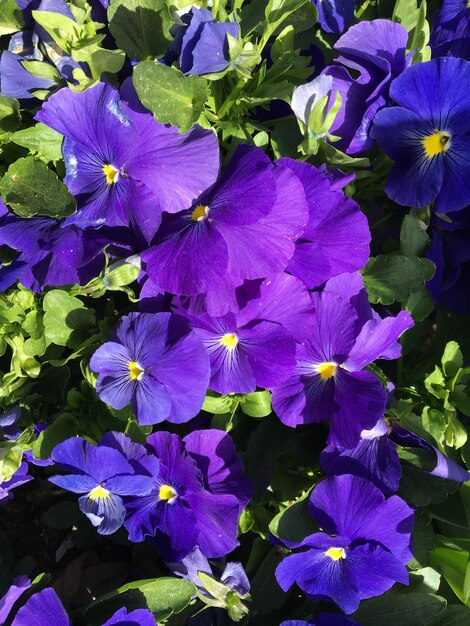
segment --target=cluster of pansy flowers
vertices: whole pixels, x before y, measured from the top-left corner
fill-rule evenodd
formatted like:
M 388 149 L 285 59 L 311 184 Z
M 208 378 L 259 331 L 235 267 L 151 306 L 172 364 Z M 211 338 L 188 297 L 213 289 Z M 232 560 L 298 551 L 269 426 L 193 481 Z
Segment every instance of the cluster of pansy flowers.
M 323 421 L 330 423 L 327 445 L 320 459 L 326 477 L 313 488 L 307 509 L 319 531 L 296 542 L 271 538 L 291 551 L 276 569 L 277 582 L 285 592 L 295 584 L 312 600 L 329 600 L 347 614 L 355 612 L 361 600 L 385 593 L 395 582 L 408 584 L 407 564 L 412 557 L 413 509 L 396 494 L 402 471 L 395 445 L 420 448 L 432 458 L 432 474 L 461 483 L 470 475 L 423 439 L 383 416 L 390 392 L 368 366 L 378 359 L 396 360 L 401 355 L 400 336 L 414 324 L 408 312 L 381 316 L 370 306 L 360 273 L 369 256 L 370 230 L 360 207 L 342 191 L 352 176 L 288 158 L 273 161 L 258 147 L 241 143 L 223 168 L 216 134 L 197 125 L 185 133 L 156 121 L 139 101 L 129 77 L 118 88 L 103 81 L 81 92 L 64 86 L 48 97 L 34 118 L 63 135 L 64 182 L 77 201 L 77 212 L 63 220 L 18 217 L 0 203 L 0 238 L 19 255 L 0 271 L 3 290 L 18 281 L 37 293 L 51 286 L 87 283 L 101 271 L 104 246 L 113 260 L 139 259 L 139 309 L 120 318 L 110 338 L 94 352 L 89 364 L 96 377 L 96 392 L 103 402 L 118 410 L 130 405 L 140 425 L 161 425 L 142 446 L 121 433 L 108 431 L 96 445 L 79 436 L 56 445 L 47 463 L 60 473 L 49 478 L 55 485 L 79 495 L 78 506 L 102 536 L 124 527 L 131 542 L 150 542 L 174 572 L 198 584 L 197 572 L 213 573 L 208 560 L 226 556 L 237 547 L 237 520 L 250 499 L 251 487 L 230 435 L 220 430 L 192 428 L 185 438 L 165 431 L 165 423 L 186 424 L 199 414 L 208 389 L 221 394 L 246 394 L 261 388 L 271 391 L 273 411 L 289 427 Z M 385 190 L 395 203 L 419 208 L 432 203 L 437 214 L 458 213 L 455 229 L 437 236 L 430 254 L 442 271 L 443 241 L 466 231 L 464 210 L 470 202 L 469 113 L 470 62 L 465 59 L 469 10 L 450 18 L 450 2 L 445 2 L 432 34 L 433 60 L 415 65 L 406 50 L 407 33 L 401 25 L 382 19 L 353 25 L 334 45 L 340 56 L 315 79 L 297 90 L 291 103 L 296 116 L 305 123 L 317 98 L 341 93 L 342 105 L 330 131 L 340 138 L 336 145 L 350 155 L 361 155 L 376 143 L 394 163 Z M 227 35 L 238 37 L 238 24 L 214 22 L 210 11 L 194 8 L 183 19 L 167 57 L 176 58 L 184 74 L 206 74 L 227 67 Z M 74 61 L 55 52 L 28 12 L 30 28 L 15 38 L 0 59 L 1 93 L 25 100 L 37 89 L 50 87 L 24 71 L 21 61 L 40 58 L 39 40 L 63 78 L 67 80 Z M 71 623 L 53 590 L 47 589 L 31 596 L 14 617 L 13 625 L 29 624 L 39 605 L 62 626 Z M 352 19 L 354 3 L 317 3 L 325 31 L 340 34 Z M 240 563 L 229 563 L 219 579 L 242 598 L 249 594 L 249 583 Z M 154 624 L 150 612 L 120 610 L 105 624 Z M 3 618 L 31 582 L 18 578 L 0 604 Z M 8 497 L 8 490 L 30 480 L 25 461 L 9 483 L 3 483 L 0 498 Z M 16 437 L 17 409 L 0 418 L 3 438 Z M 322 613 L 312 624 L 355 624 L 351 618 Z M 66 3 L 41 1 L 38 8 L 68 15 Z M 429 288 L 441 297 L 440 273 Z M 289 620 L 283 626 L 304 625 L 308 622 Z M 446 229 L 436 216 L 435 228 Z

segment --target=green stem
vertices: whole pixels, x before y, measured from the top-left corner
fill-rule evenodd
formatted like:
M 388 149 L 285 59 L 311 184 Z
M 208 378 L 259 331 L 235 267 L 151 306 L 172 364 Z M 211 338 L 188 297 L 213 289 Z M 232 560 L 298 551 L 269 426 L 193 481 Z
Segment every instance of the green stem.
M 228 96 L 222 104 L 217 113 L 219 119 L 222 119 L 230 110 L 237 99 L 239 95 L 243 89 L 246 83 L 246 78 L 240 78 Z
M 218 14 L 220 6 L 220 0 L 213 0 L 212 5 L 212 13 L 214 18 L 217 19 Z

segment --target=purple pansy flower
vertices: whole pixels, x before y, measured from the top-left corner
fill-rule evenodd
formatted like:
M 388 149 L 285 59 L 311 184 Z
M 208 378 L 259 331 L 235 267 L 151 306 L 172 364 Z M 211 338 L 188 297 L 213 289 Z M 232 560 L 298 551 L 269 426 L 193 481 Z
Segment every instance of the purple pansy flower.
M 197 316 L 188 314 L 180 306 L 179 311 L 188 316 L 195 332 L 202 341 L 208 353 L 211 366 L 210 388 L 220 393 L 247 393 L 255 391 L 256 387 L 270 388 L 285 381 L 295 366 L 295 343 L 293 335 L 303 337 L 306 333 L 304 324 L 313 323 L 313 306 L 306 289 L 299 280 L 286 274 L 279 274 L 264 281 L 247 284 L 238 290 L 238 302 L 241 306 L 237 313 L 229 313 L 222 317 Z
M 82 230 L 73 225 L 65 226 L 59 221 L 47 218 L 19 218 L 13 214 L 0 219 L 0 237 L 3 244 L 21 252 L 14 263 L 18 269 L 12 281 L 18 280 L 26 287 L 39 293 L 45 286 L 57 286 L 71 284 L 85 284 L 94 277 L 98 275 L 103 264 L 102 250 L 110 241 L 98 232 Z M 0 269 L 0 280 L 11 274 L 11 265 Z
M 227 35 L 237 38 L 239 33 L 239 25 L 235 22 L 219 22 L 214 19 L 211 11 L 201 8 L 193 7 L 183 18 L 189 22 L 182 35 L 179 62 L 181 69 L 186 75 L 215 73 L 225 70 L 230 63 Z
M 383 594 L 397 582 L 408 584 L 406 564 L 412 557 L 410 547 L 413 524 L 413 511 L 400 497 L 394 496 L 386 500 L 380 490 L 364 479 L 349 475 L 325 479 L 315 487 L 309 502 L 309 512 L 324 531 L 312 534 L 299 542 L 286 542 L 289 547 L 304 549 L 286 557 L 276 569 L 276 579 L 285 592 L 295 583 L 314 600 L 329 598 L 348 614 L 356 610 L 361 600 Z
M 470 89 L 470 62 L 451 57 L 443 57 L 411 66 L 391 84 L 390 97 L 399 105 L 380 110 L 375 119 L 371 134 L 383 150 L 395 163 L 388 177 L 385 189 L 390 198 L 401 205 L 420 207 L 433 203 L 436 213 L 447 213 L 460 210 L 470 204 L 470 119 L 468 112 L 467 95 Z
M 148 609 L 138 609 L 128 613 L 127 609 L 124 607 L 115 612 L 112 617 L 103 624 L 103 626 L 156 626 L 155 617 Z
M 309 208 L 309 221 L 301 237 L 297 239 L 295 251 L 287 267 L 287 271 L 301 279 L 309 289 L 316 288 L 329 279 L 340 274 L 361 269 L 367 261 L 369 256 L 370 231 L 367 219 L 354 200 L 346 197 L 341 189 L 334 188 L 326 176 L 313 166 L 287 158 L 283 158 L 276 162 L 290 168 L 303 185 Z
M 186 422 L 196 415 L 202 407 L 209 380 L 209 361 L 202 342 L 191 329 L 187 320 L 174 314 L 162 312 L 158 313 L 132 313 L 121 318 L 110 341 L 102 345 L 93 355 L 90 362 L 91 369 L 99 374 L 96 387 L 98 394 L 102 400 L 119 410 L 130 403 L 136 417 L 141 424 L 155 424 L 166 420 L 176 423 Z
M 10 491 L 13 489 L 33 480 L 33 476 L 28 475 L 28 466 L 27 462 L 23 461 L 17 471 L 13 475 L 10 480 L 2 482 L 0 485 L 0 501 L 1 501 L 10 496 Z
M 433 58 L 444 56 L 452 56 L 470 60 L 470 7 L 467 0 L 443 0 L 442 5 L 434 20 L 429 43 L 432 51 Z
M 326 32 L 338 35 L 344 31 L 347 26 L 354 20 L 355 0 L 311 0 L 316 5 L 318 13 L 318 21 L 322 29 Z
M 216 298 L 220 294 L 217 311 L 208 302 L 207 311 L 208 315 L 222 315 L 229 311 L 230 303 L 223 309 L 225 294 L 247 279 L 258 279 L 283 271 L 294 251 L 295 241 L 303 231 L 308 219 L 308 208 L 302 184 L 289 168 L 271 163 L 262 150 L 253 146 L 242 145 L 238 147 L 222 178 L 188 210 L 165 221 L 158 234 L 160 242 L 142 255 L 148 275 L 162 289 L 179 296 L 193 296 L 212 292 Z
M 311 295 L 317 315 L 309 337 L 297 345 L 297 365 L 291 377 L 283 384 L 273 389 L 273 408 L 283 423 L 294 427 L 300 424 L 330 419 L 331 423 L 328 443 L 353 448 L 359 441 L 363 430 L 371 429 L 382 415 L 385 407 L 386 395 L 377 376 L 362 369 L 379 358 L 394 359 L 400 355 L 401 347 L 397 342 L 401 334 L 414 324 L 408 312 L 401 311 L 396 318 L 392 316 L 382 319 L 370 308 L 360 275 L 345 274 L 328 281 L 324 292 Z
M 242 564 L 238 562 L 231 562 L 227 563 L 220 575 L 216 576 L 211 565 L 199 548 L 196 548 L 180 561 L 171 563 L 167 563 L 168 567 L 177 575 L 193 583 L 201 594 L 206 596 L 210 595 L 203 585 L 198 574 L 201 572 L 215 578 L 242 597 L 246 597 L 249 593 L 250 589 L 250 583 Z
M 178 129 L 161 124 L 149 113 L 121 100 L 118 91 L 110 85 L 101 83 L 80 93 L 64 88 L 52 95 L 35 117 L 64 135 L 63 152 L 66 168 L 65 183 L 77 198 L 79 211 L 65 220 L 66 224 L 75 224 L 81 227 L 115 226 L 132 224 L 149 241 L 159 227 L 162 211 L 174 213 L 186 208 L 216 179 L 219 166 L 219 155 L 216 137 L 213 133 L 196 126 L 187 133 L 179 134 Z M 201 159 L 205 167 L 200 167 Z
M 236 539 L 238 517 L 248 501 L 251 489 L 243 473 L 243 465 L 237 457 L 233 441 L 226 433 L 216 430 L 193 431 L 182 440 L 177 436 L 166 432 L 155 433 L 148 438 L 148 448 L 160 460 L 159 472 L 153 474 L 154 488 L 148 496 L 130 499 L 125 503 L 128 513 L 125 523 L 131 541 L 142 541 L 146 537 L 155 537 L 155 543 L 167 561 L 181 560 L 198 545 L 207 558 L 220 557 L 230 552 L 239 544 Z
M 367 150 L 374 144 L 369 132 L 376 112 L 387 104 L 389 89 L 392 80 L 401 74 L 410 63 L 411 57 L 406 57 L 406 49 L 408 34 L 403 26 L 389 20 L 380 19 L 369 22 L 365 21 L 352 26 L 336 43 L 334 47 L 340 54 L 335 65 L 328 66 L 322 73 L 333 78 L 330 98 L 334 98 L 337 91 L 342 96 L 342 105 L 329 131 L 333 135 L 341 137 L 333 145 L 349 154 L 356 154 Z
M 99 534 L 105 535 L 114 533 L 122 524 L 126 513 L 121 496 L 142 496 L 150 492 L 153 486 L 153 481 L 146 475 L 138 475 L 134 473 L 134 468 L 118 450 L 103 446 L 95 446 L 81 438 L 76 437 L 67 440 L 57 445 L 51 453 L 51 458 L 64 469 L 73 472 L 72 474 L 52 476 L 49 480 L 56 485 L 77 494 L 86 494 L 79 498 L 79 506 L 82 511 L 89 519 Z
M 367 479 L 382 491 L 385 495 L 389 495 L 398 489 L 402 471 L 397 451 L 392 441 L 406 448 L 418 448 L 428 452 L 430 465 L 429 474 L 457 482 L 465 482 L 470 480 L 470 473 L 442 453 L 434 446 L 419 436 L 401 427 L 395 419 L 386 421 L 381 419 L 373 429 L 363 432 L 361 441 L 354 449 L 348 449 L 329 445 L 321 454 L 320 461 L 323 468 L 328 475 L 352 474 Z

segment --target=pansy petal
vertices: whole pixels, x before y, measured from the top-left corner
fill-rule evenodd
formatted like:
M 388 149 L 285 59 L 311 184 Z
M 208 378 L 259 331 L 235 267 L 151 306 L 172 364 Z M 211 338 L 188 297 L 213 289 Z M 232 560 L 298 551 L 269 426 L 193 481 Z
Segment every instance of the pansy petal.
M 296 350 L 295 342 L 291 334 L 284 328 L 278 324 L 271 322 L 263 321 L 244 328 L 240 330 L 238 348 L 244 355 L 251 367 L 257 386 L 265 388 L 271 388 L 278 385 L 288 378 L 296 364 L 295 354 Z
M 197 518 L 199 531 L 198 544 L 205 556 L 209 558 L 216 558 L 224 556 L 233 550 L 240 543 L 236 540 L 239 510 L 239 504 L 236 497 L 230 494 L 220 495 L 211 494 L 205 490 L 197 494 L 188 494 L 187 499 L 193 512 Z
M 406 311 L 401 311 L 396 317 L 392 316 L 386 318 L 379 321 L 375 320 L 371 320 L 365 323 L 360 332 L 357 338 L 354 346 L 350 352 L 344 366 L 351 371 L 360 370 L 377 359 L 384 357 L 394 359 L 399 358 L 401 351 L 401 346 L 396 343 L 401 334 L 414 325 L 412 318 Z M 392 353 L 388 351 L 393 347 L 394 349 Z
M 50 587 L 48 587 L 30 597 L 24 606 L 20 608 L 13 621 L 11 626 L 44 626 L 45 623 L 49 626 L 71 626 L 71 622 L 54 589 Z
M 242 508 L 248 501 L 252 490 L 248 480 L 244 475 L 243 462 L 238 458 L 234 442 L 228 434 L 223 431 L 212 429 L 193 431 L 184 438 L 186 449 L 195 460 L 205 477 L 206 487 L 211 493 L 218 494 L 228 493 L 237 497 Z
M 143 253 L 142 258 L 146 265 L 146 270 L 152 280 L 159 286 L 169 292 L 179 295 L 196 295 L 204 292 L 216 284 L 220 276 L 226 272 L 228 260 L 228 253 L 226 243 L 218 230 L 205 219 L 199 222 L 191 222 L 189 217 L 188 226 L 177 234 L 170 237 L 158 245 Z
M 357 445 L 360 439 L 362 431 L 371 429 L 383 414 L 386 401 L 386 395 L 378 378 L 370 372 L 362 371 L 350 373 L 339 367 L 335 379 L 334 397 L 338 408 L 333 412 L 328 440 L 328 444 L 351 448 Z

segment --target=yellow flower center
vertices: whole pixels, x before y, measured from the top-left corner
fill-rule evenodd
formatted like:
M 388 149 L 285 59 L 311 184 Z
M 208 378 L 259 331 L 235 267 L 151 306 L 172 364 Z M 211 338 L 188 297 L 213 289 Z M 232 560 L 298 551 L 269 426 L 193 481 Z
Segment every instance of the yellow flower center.
M 446 151 L 449 147 L 451 138 L 449 134 L 441 131 L 437 131 L 423 139 L 423 144 L 426 156 L 429 158 L 442 153 Z
M 176 491 L 169 485 L 161 485 L 159 491 L 159 497 L 161 500 L 170 501 L 172 500 L 178 495 Z
M 105 164 L 103 167 L 103 171 L 106 177 L 106 180 L 108 184 L 112 184 L 116 182 L 118 177 L 119 171 L 113 166 L 109 164 Z
M 317 365 L 316 368 L 317 371 L 320 375 L 323 380 L 329 379 L 335 375 L 337 370 L 338 364 L 331 362 L 325 362 Z
M 133 380 L 140 380 L 142 377 L 144 373 L 144 369 L 140 368 L 142 367 L 137 362 L 133 361 L 128 363 L 129 371 L 129 375 L 132 381 Z
M 325 555 L 329 556 L 333 561 L 337 561 L 341 559 L 345 559 L 346 557 L 346 553 L 344 549 L 345 548 L 341 548 L 331 547 L 325 553 Z
M 93 500 L 97 500 L 101 498 L 102 498 L 106 499 L 110 497 L 110 492 L 101 485 L 100 485 L 91 490 L 89 494 L 89 498 Z
M 208 206 L 201 205 L 197 205 L 193 211 L 192 212 L 191 216 L 192 220 L 196 221 L 200 221 L 206 218 L 209 213 L 210 210 Z
M 236 347 L 238 343 L 238 338 L 236 333 L 227 333 L 220 339 L 220 343 L 230 350 L 234 350 Z

